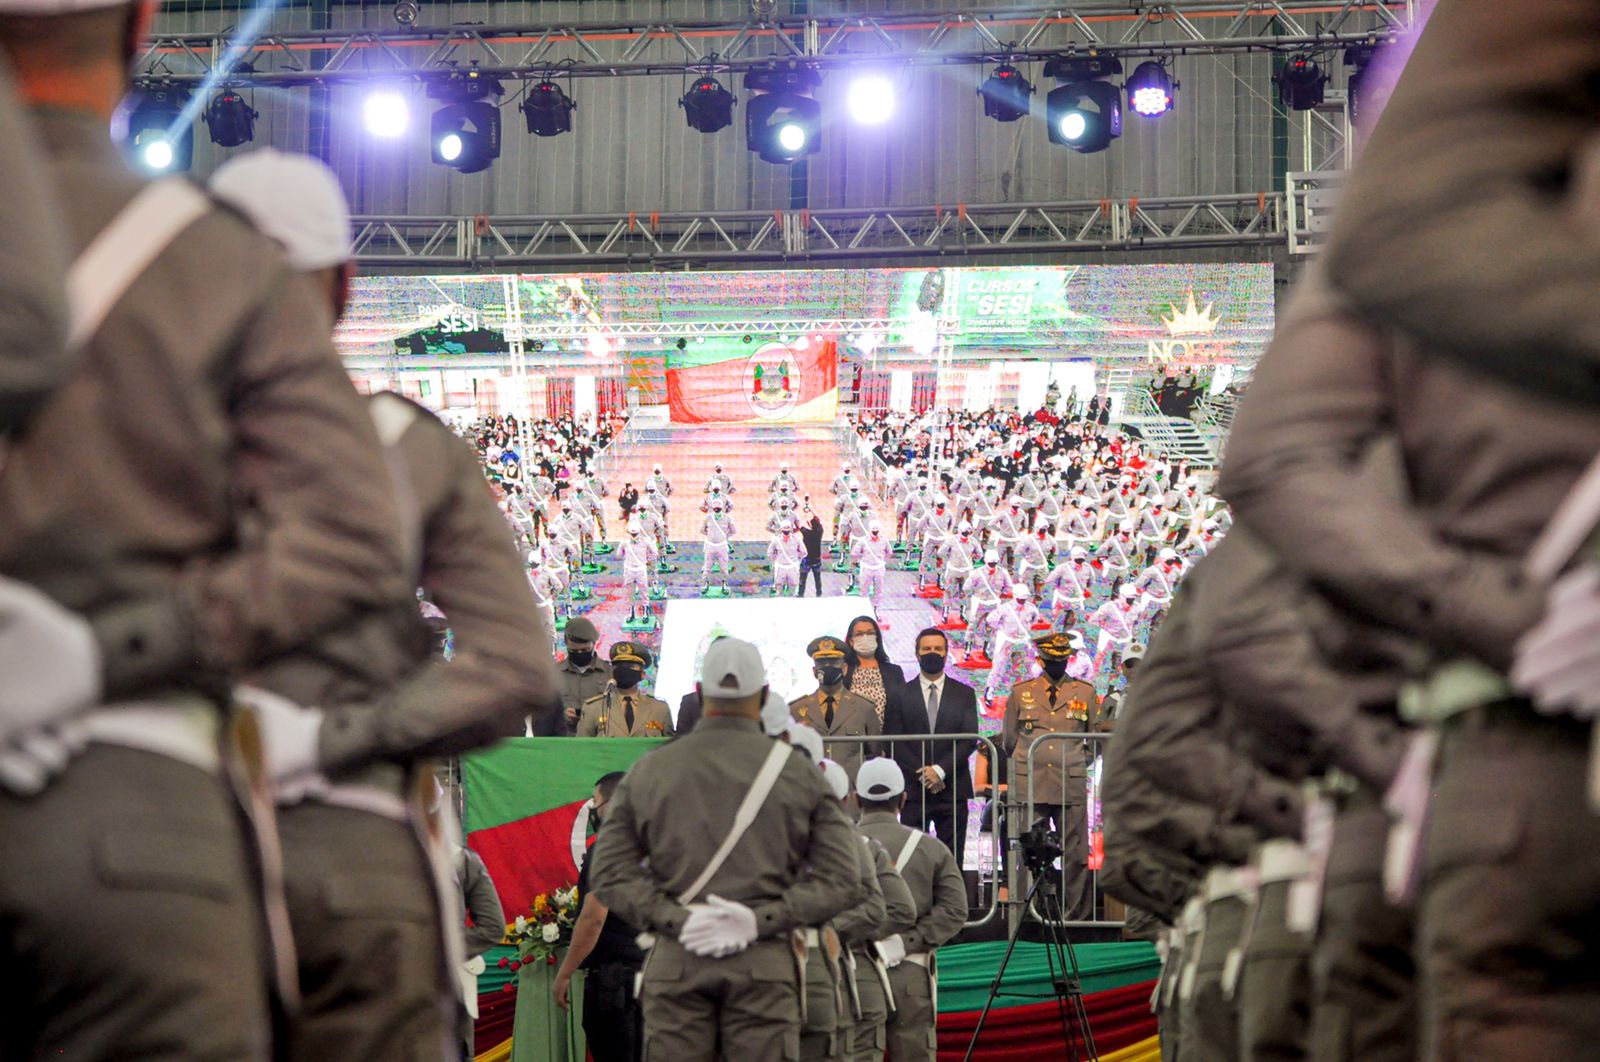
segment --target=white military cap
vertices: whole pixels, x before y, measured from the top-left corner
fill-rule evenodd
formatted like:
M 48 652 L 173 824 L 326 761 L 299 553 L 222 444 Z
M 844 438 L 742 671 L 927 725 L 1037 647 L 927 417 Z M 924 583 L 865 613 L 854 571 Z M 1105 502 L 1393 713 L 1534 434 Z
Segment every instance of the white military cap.
M 266 148 L 235 157 L 218 169 L 210 181 L 211 192 L 243 213 L 262 231 L 284 247 L 291 266 L 306 273 L 339 265 L 350 259 L 351 223 L 347 201 L 335 175 L 325 164 L 308 156 L 287 153 Z
M 824 757 L 823 743 L 819 734 L 810 727 L 791 719 L 786 726 L 790 744 L 796 748 L 804 750 L 813 764 L 820 764 Z
M 1124 584 L 1120 589 L 1120 596 L 1125 599 L 1131 600 L 1138 596 L 1138 592 L 1134 585 L 1130 584 Z
M 1028 600 L 1032 594 L 1030 588 L 1027 584 L 1021 583 L 1013 584 L 1012 595 L 1015 600 L 1022 601 Z
M 838 763 L 830 759 L 825 758 L 819 763 L 825 780 L 836 799 L 843 800 L 849 792 L 849 779 L 846 770 Z
M 856 791 L 862 797 L 869 800 L 887 800 L 902 794 L 905 788 L 904 774 L 896 761 L 885 756 L 866 760 L 858 770 L 856 781 Z
M 702 696 L 733 698 L 753 695 L 767 685 L 765 671 L 759 652 L 753 644 L 737 638 L 723 637 L 717 639 L 708 647 L 701 666 Z

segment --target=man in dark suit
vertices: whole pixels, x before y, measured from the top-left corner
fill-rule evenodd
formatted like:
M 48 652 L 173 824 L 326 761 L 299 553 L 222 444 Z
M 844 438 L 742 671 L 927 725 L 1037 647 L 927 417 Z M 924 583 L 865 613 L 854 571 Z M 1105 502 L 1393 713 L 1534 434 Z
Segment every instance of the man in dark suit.
M 689 733 L 699 721 L 702 714 L 702 704 L 698 690 L 692 690 L 681 698 L 679 709 L 674 726 L 674 733 L 679 736 Z
M 892 743 L 893 754 L 907 780 L 907 800 L 900 817 L 905 825 L 921 830 L 929 828 L 961 859 L 967 827 L 968 801 L 974 796 L 970 759 L 976 748 L 976 740 Z M 884 734 L 976 734 L 978 730 L 977 698 L 972 688 L 943 674 L 949 645 L 944 632 L 932 627 L 920 632 L 915 643 L 920 673 L 890 694 L 885 711 Z

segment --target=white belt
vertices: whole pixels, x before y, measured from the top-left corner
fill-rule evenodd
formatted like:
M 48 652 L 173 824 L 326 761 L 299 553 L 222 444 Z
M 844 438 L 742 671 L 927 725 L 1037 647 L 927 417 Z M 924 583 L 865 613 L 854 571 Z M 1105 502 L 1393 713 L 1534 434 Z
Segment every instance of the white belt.
M 400 794 L 377 786 L 354 784 L 334 784 L 319 773 L 283 783 L 276 788 L 275 799 L 279 806 L 288 806 L 307 801 L 373 814 L 393 821 L 410 824 L 413 818 L 411 806 Z
M 917 965 L 925 969 L 931 969 L 933 958 L 933 952 L 920 952 L 916 953 L 907 953 L 903 961 Z
M 817 949 L 820 945 L 820 935 L 818 930 L 814 928 L 807 928 L 803 930 L 804 941 L 808 949 Z
M 127 702 L 106 705 L 92 710 L 79 717 L 75 724 L 86 739 L 93 742 L 137 749 L 161 755 L 213 773 L 221 768 L 220 738 L 221 716 L 214 706 L 196 697 L 171 701 Z
M 1264 843 L 1258 851 L 1256 861 L 1261 883 L 1278 882 L 1297 880 L 1311 873 L 1312 867 L 1311 859 L 1305 847 L 1293 841 L 1279 839 Z
M 1214 902 L 1225 899 L 1246 897 L 1254 891 L 1257 883 L 1257 876 L 1255 870 L 1249 867 L 1213 867 L 1207 874 L 1204 884 L 1204 894 L 1206 902 Z

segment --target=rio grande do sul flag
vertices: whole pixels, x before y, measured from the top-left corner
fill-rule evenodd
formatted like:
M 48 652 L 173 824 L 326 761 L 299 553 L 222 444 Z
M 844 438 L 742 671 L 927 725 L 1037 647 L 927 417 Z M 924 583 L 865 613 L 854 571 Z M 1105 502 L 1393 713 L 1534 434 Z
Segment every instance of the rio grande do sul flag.
M 595 781 L 613 771 L 625 771 L 640 757 L 665 739 L 623 739 L 517 738 L 462 759 L 465 798 L 464 824 L 468 845 L 481 856 L 501 898 L 508 921 L 526 912 L 538 894 L 574 884 L 587 837 L 587 812 Z
M 718 423 L 741 424 L 833 422 L 838 411 L 838 356 L 836 340 L 825 336 L 802 335 L 783 342 L 746 343 L 734 338 L 713 338 L 666 354 L 666 381 L 670 418 L 673 423 Z

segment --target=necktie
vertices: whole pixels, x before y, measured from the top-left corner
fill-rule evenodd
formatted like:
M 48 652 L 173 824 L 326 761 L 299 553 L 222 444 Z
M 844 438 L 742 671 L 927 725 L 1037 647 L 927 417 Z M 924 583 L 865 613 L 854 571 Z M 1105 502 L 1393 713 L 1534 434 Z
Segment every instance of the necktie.
M 835 711 L 834 705 L 836 701 L 832 695 L 825 696 L 824 720 L 825 726 L 831 729 L 834 723 Z
M 624 696 L 625 716 L 625 727 L 630 735 L 634 727 L 635 719 L 635 714 L 632 697 L 630 696 Z
M 928 733 L 935 733 L 939 704 L 938 686 L 930 683 L 927 688 Z
M 1048 690 L 1048 707 L 1049 711 L 1054 712 L 1057 707 L 1057 686 L 1050 684 Z

